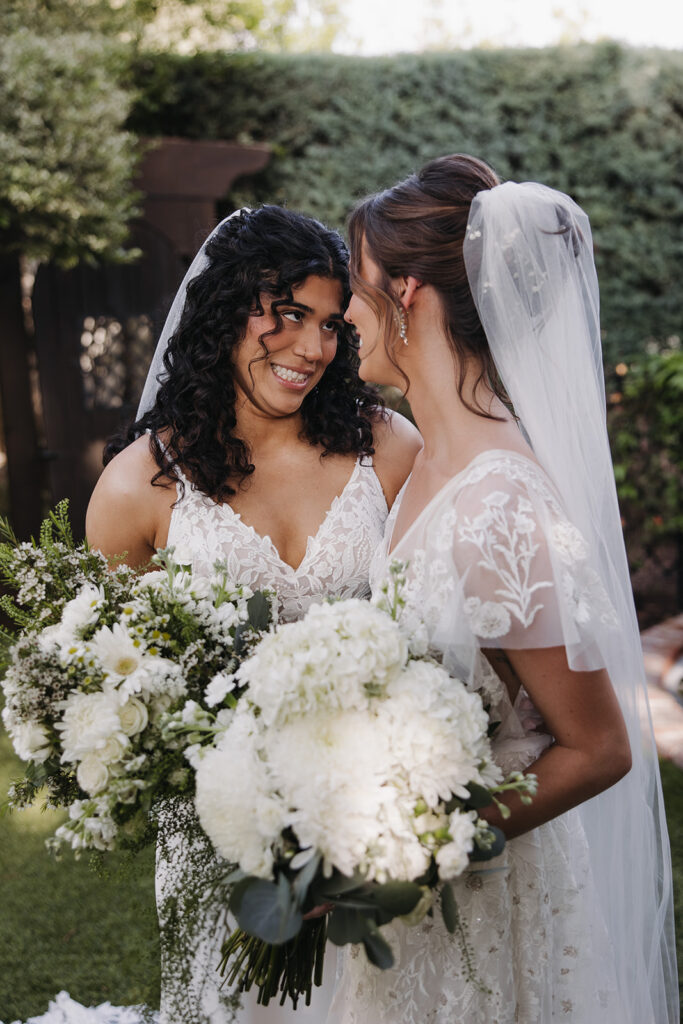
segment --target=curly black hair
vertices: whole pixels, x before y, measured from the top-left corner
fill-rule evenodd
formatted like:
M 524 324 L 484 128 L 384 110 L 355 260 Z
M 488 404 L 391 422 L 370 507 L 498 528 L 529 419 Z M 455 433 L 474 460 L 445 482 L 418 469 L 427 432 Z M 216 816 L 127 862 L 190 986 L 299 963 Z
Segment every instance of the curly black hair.
M 151 481 L 156 484 L 164 477 L 179 480 L 176 466 L 204 493 L 219 502 L 236 493 L 236 486 L 254 471 L 247 442 L 236 435 L 235 392 L 232 354 L 244 336 L 249 316 L 264 313 L 261 295 L 272 297 L 271 308 L 277 326 L 259 337 L 267 357 L 265 338 L 283 328 L 278 307 L 292 301 L 292 289 L 313 275 L 340 281 L 345 306 L 349 300 L 348 252 L 341 236 L 313 219 L 273 204 L 249 211 L 243 210 L 226 221 L 207 244 L 208 267 L 190 282 L 178 329 L 169 341 L 154 407 L 107 443 L 104 452 L 104 465 L 144 432 L 149 432 L 152 453 L 159 469 Z M 302 400 L 302 438 L 323 448 L 323 453 L 373 455 L 373 425 L 383 406 L 377 392 L 358 378 L 357 342 L 351 325 L 340 323 L 336 354 L 316 387 Z

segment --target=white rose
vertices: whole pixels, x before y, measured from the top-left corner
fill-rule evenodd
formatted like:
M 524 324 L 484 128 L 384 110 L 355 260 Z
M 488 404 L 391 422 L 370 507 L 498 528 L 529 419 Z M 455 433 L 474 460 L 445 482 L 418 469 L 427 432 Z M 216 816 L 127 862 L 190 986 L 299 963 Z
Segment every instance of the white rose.
M 101 791 L 106 785 L 108 780 L 108 770 L 106 766 L 98 756 L 92 754 L 87 756 L 79 763 L 76 774 L 78 783 L 84 791 L 91 795 L 94 795 Z
M 123 732 L 130 737 L 144 730 L 148 723 L 148 712 L 144 703 L 136 697 L 130 697 L 122 706 L 119 710 L 119 718 Z
M 40 723 L 24 722 L 19 724 L 13 729 L 12 739 L 15 752 L 24 761 L 44 762 L 52 751 L 46 729 Z
M 128 741 L 124 742 L 116 736 L 110 736 L 98 745 L 97 752 L 97 757 L 105 764 L 110 764 L 121 760 L 125 752 Z

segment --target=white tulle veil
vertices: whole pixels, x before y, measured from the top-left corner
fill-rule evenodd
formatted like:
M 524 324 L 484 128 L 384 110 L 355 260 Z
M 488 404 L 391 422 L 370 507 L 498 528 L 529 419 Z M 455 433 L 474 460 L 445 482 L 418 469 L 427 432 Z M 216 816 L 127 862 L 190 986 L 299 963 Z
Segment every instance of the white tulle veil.
M 195 256 L 180 285 L 168 313 L 153 356 L 139 403 L 136 417 L 137 421 L 150 410 L 154 405 L 159 387 L 159 380 L 164 372 L 164 358 L 170 340 L 178 327 L 186 301 L 187 289 L 191 281 L 202 273 L 208 264 L 206 246 L 225 223 L 242 213 L 249 212 L 249 208 L 242 208 L 233 212 L 217 224 L 206 238 Z
M 588 644 L 567 635 L 567 651 L 572 669 L 607 668 L 628 725 L 633 755 L 633 769 L 620 783 L 580 807 L 603 912 L 616 953 L 619 982 L 625 1005 L 631 1008 L 633 1024 L 679 1024 L 674 938 L 670 855 L 655 746 L 649 716 L 641 647 L 624 547 L 607 431 L 600 333 L 598 288 L 588 216 L 567 196 L 537 183 L 507 183 L 479 193 L 473 200 L 464 245 L 464 256 L 470 286 L 499 374 L 537 458 L 556 485 L 568 514 L 588 541 L 593 566 L 602 579 L 619 621 L 619 629 L 598 627 Z

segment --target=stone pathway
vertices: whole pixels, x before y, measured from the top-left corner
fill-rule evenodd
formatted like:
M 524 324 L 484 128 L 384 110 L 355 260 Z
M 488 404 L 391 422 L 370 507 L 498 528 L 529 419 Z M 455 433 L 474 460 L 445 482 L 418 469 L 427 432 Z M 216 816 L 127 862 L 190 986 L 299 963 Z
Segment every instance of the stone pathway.
M 648 687 L 648 696 L 656 743 L 660 756 L 671 760 L 683 769 L 683 698 L 677 699 L 679 683 L 683 677 L 683 614 L 643 631 L 641 636 Z M 643 717 L 646 711 L 643 705 L 642 711 Z

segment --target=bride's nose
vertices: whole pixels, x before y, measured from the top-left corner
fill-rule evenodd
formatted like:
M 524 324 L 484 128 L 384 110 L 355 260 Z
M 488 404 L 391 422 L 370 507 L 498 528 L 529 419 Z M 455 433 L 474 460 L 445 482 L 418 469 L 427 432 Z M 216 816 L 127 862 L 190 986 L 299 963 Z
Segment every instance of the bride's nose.
M 312 324 L 301 332 L 294 346 L 294 353 L 309 362 L 314 362 L 322 358 L 322 342 L 318 328 Z

